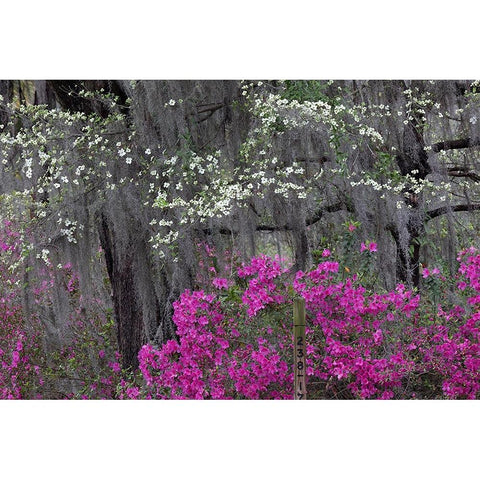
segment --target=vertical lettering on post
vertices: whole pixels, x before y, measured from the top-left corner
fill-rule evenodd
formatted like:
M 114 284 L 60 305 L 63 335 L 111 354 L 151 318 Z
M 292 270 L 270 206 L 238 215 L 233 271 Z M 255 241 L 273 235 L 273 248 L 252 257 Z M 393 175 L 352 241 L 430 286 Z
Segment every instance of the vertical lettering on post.
M 306 399 L 306 359 L 305 320 L 305 300 L 302 298 L 298 298 L 294 300 L 294 399 L 300 400 L 302 399 Z

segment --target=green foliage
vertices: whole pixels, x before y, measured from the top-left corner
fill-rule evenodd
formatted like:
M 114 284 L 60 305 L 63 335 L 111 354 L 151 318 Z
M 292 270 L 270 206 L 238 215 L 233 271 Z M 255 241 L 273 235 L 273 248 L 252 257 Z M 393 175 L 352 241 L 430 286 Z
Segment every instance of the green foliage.
M 284 90 L 282 93 L 282 97 L 289 100 L 296 100 L 300 102 L 309 101 L 315 102 L 320 100 L 328 102 L 329 98 L 326 93 L 327 86 L 324 81 L 312 80 L 286 80 L 284 83 Z

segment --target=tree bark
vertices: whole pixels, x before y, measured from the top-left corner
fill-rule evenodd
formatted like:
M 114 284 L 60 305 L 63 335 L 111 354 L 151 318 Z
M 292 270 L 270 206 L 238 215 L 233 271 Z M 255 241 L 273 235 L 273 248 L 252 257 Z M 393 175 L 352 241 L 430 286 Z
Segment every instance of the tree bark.
M 139 305 L 135 282 L 134 261 L 134 248 L 128 248 L 119 250 L 117 241 L 106 217 L 102 214 L 98 224 L 98 232 L 105 259 L 112 290 L 112 298 L 116 322 L 118 347 L 122 358 L 122 366 L 134 368 L 138 367 L 138 352 L 145 338 L 142 312 Z

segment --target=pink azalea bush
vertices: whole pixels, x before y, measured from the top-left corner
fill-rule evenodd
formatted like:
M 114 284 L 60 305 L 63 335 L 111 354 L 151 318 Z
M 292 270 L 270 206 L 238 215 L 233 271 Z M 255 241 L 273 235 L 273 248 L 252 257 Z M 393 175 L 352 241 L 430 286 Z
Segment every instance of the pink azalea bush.
M 211 281 L 211 287 L 192 292 L 186 290 L 175 304 L 174 321 L 177 327 L 178 340 L 171 340 L 160 348 L 146 344 L 139 353 L 140 369 L 146 384 L 147 398 L 292 398 L 292 370 L 293 356 L 291 326 L 292 299 L 297 295 L 305 298 L 307 310 L 307 362 L 308 394 L 310 398 L 477 398 L 480 387 L 480 312 L 474 308 L 480 301 L 480 254 L 472 249 L 461 253 L 458 283 L 463 299 L 458 297 L 470 310 L 458 305 L 438 306 L 400 285 L 394 291 L 381 294 L 368 292 L 354 276 L 342 279 L 337 261 L 322 261 L 313 271 L 292 273 L 281 260 L 262 256 L 238 267 L 231 275 L 229 289 L 225 291 L 223 282 Z M 435 271 L 438 280 L 447 293 L 448 282 Z

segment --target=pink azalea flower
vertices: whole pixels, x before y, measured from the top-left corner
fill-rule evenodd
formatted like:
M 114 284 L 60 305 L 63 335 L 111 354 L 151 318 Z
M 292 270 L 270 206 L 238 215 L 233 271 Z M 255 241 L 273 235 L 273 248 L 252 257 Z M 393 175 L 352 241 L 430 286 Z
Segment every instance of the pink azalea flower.
M 374 332 L 373 337 L 375 344 L 377 344 L 377 345 L 382 342 L 383 338 L 383 333 L 381 329 L 379 329 Z
M 216 288 L 221 289 L 228 289 L 228 281 L 226 278 L 222 278 L 218 277 L 212 280 L 212 283 Z
M 109 362 L 109 366 L 114 372 L 119 373 L 121 371 L 121 367 L 119 363 L 117 362 Z
M 370 252 L 376 252 L 377 250 L 377 244 L 374 242 L 370 242 L 369 241 L 368 246 L 364 243 L 362 241 L 360 251 L 361 252 L 368 250 Z

